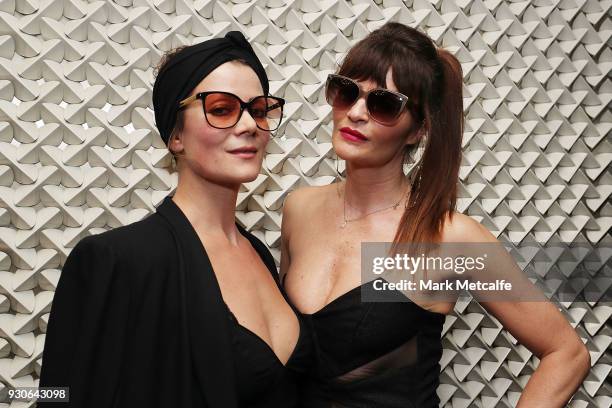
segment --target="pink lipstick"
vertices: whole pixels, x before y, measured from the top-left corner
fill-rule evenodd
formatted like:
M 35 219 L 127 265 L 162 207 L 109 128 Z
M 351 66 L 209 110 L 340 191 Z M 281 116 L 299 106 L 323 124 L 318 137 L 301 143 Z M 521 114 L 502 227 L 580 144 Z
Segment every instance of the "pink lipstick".
M 257 148 L 253 146 L 242 146 L 244 147 L 237 148 L 229 151 L 229 153 L 230 153 L 239 157 L 244 158 L 246 159 L 255 157 L 255 156 L 257 152 Z

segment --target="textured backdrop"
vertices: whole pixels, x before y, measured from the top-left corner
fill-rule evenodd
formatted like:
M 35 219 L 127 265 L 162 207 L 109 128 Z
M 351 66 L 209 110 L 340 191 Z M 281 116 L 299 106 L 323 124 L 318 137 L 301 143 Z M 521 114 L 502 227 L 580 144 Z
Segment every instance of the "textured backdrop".
M 238 29 L 249 37 L 271 80 L 271 92 L 288 100 L 283 126 L 270 143 L 261 176 L 241 189 L 236 210 L 239 220 L 268 244 L 278 261 L 282 202 L 288 192 L 300 186 L 331 183 L 336 175 L 336 162 L 330 141 L 330 110 L 322 96 L 324 80 L 352 44 L 390 19 L 420 28 L 457 56 L 463 65 L 466 124 L 458 210 L 480 221 L 499 238 L 516 244 L 529 243 L 545 246 L 553 242 L 581 245 L 591 256 L 588 272 L 597 295 L 586 296 L 579 289 L 574 297 L 558 304 L 591 352 L 592 370 L 571 403 L 571 407 L 611 407 L 612 401 L 611 367 L 612 304 L 602 301 L 602 293 L 611 291 L 612 151 L 610 140 L 612 83 L 608 75 L 612 66 L 610 0 L 531 0 L 507 2 L 498 0 L 416 1 L 384 0 L 244 0 L 228 1 L 192 0 L 0 0 L 0 406 L 8 406 L 7 387 L 37 385 L 49 311 L 62 266 L 69 252 L 82 237 L 139 220 L 151 212 L 176 187 L 176 175 L 165 170 L 171 159 L 155 128 L 151 100 L 153 68 L 164 52 L 175 46 L 202 41 Z M 474 300 L 459 302 L 445 323 L 439 394 L 443 407 L 512 407 L 539 361 Z M 570 276 L 561 258 L 553 258 L 542 278 L 554 285 Z M 584 253 L 569 262 L 574 266 L 586 262 Z M 35 406 L 31 403 L 13 403 L 10 407 Z

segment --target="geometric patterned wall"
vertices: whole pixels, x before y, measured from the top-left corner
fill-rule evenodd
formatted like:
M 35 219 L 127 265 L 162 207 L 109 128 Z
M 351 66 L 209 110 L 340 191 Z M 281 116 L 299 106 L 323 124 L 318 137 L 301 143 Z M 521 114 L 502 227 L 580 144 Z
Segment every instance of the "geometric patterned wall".
M 236 29 L 246 33 L 271 78 L 271 92 L 288 100 L 282 127 L 270 142 L 261 175 L 242 189 L 237 206 L 237 219 L 267 243 L 278 261 L 282 203 L 287 193 L 298 186 L 329 184 L 336 175 L 336 161 L 330 141 L 331 116 L 322 94 L 326 74 L 333 72 L 347 49 L 370 31 L 391 20 L 418 27 L 456 55 L 463 65 L 466 124 L 458 210 L 480 221 L 499 238 L 515 243 L 577 242 L 593 250 L 612 247 L 611 101 L 612 95 L 611 0 L 528 0 L 511 2 L 484 0 L 361 0 L 349 1 L 335 0 L 0 0 L 0 407 L 7 406 L 6 387 L 37 385 L 50 305 L 65 257 L 82 237 L 140 220 L 152 211 L 176 187 L 176 174 L 167 171 L 171 159 L 155 128 L 151 99 L 154 67 L 164 52 L 175 46 L 199 42 Z M 539 361 L 475 301 L 459 302 L 445 323 L 439 394 L 444 407 L 512 407 Z M 611 369 L 612 305 L 608 300 L 572 300 L 558 305 L 590 349 L 592 370 L 571 402 L 572 407 L 612 407 Z M 600 251 L 601 265 L 591 272 L 602 291 L 610 293 L 612 281 L 611 251 Z M 10 405 L 32 408 L 34 402 Z

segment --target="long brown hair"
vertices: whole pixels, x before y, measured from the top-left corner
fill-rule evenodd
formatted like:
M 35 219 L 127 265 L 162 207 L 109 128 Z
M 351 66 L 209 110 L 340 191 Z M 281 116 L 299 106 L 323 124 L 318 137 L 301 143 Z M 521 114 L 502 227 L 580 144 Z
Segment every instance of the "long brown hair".
M 411 173 L 412 186 L 408 204 L 399 224 L 393 244 L 403 243 L 438 242 L 446 216 L 451 216 L 456 206 L 458 177 L 462 151 L 461 144 L 463 129 L 462 73 L 460 64 L 454 56 L 445 50 L 438 49 L 430 38 L 417 30 L 399 23 L 389 22 L 371 33 L 352 48 L 344 59 L 338 73 L 356 80 L 372 80 L 380 86 L 386 86 L 386 76 L 390 67 L 393 73 L 393 79 L 399 91 L 412 100 L 409 108 L 414 122 L 411 132 L 423 130 L 426 135 L 424 151 L 420 163 Z M 405 155 L 409 154 L 416 148 L 412 145 L 406 148 Z

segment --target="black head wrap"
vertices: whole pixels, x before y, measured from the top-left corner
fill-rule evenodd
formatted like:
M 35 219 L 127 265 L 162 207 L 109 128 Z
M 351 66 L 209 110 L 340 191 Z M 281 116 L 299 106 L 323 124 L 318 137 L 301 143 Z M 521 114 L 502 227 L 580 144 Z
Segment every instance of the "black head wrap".
M 233 60 L 241 59 L 254 70 L 260 80 L 265 96 L 269 91 L 269 84 L 265 69 L 257 57 L 253 49 L 242 33 L 238 31 L 231 31 L 226 34 L 224 38 L 217 38 L 187 47 L 178 52 L 158 73 L 153 89 L 153 103 L 156 123 L 162 139 L 167 146 L 172 131 L 175 125 L 180 101 L 186 98 L 202 79 L 220 65 Z

